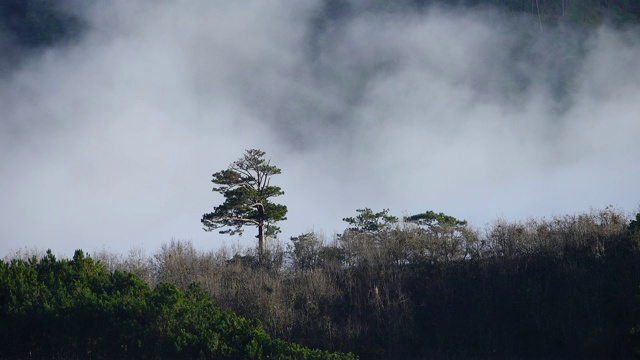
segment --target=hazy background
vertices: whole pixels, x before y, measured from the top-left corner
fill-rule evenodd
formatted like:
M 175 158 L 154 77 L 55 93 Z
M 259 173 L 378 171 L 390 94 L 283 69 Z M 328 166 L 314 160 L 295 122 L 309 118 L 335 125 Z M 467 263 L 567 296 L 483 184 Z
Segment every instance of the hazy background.
M 97 1 L 76 10 L 87 24 L 80 36 L 58 45 L 23 53 L 6 34 L 0 33 L 0 49 L 13 56 L 0 74 L 0 256 L 24 247 L 51 248 L 56 254 L 71 255 L 74 249 L 126 252 L 134 246 L 152 250 L 171 239 L 192 240 L 199 249 L 214 249 L 235 238 L 203 231 L 199 218 L 223 200 L 212 191 L 211 174 L 225 168 L 248 148 L 262 148 L 283 173 L 272 180 L 287 193 L 278 200 L 289 207 L 289 220 L 282 223 L 281 240 L 313 229 L 330 235 L 344 230 L 343 217 L 355 215 L 355 208 L 389 209 L 396 215 L 434 210 L 463 218 L 479 228 L 499 217 L 513 220 L 586 211 L 611 205 L 634 214 L 640 202 L 640 140 L 640 43 L 637 29 L 615 30 L 603 26 L 593 33 L 563 28 L 538 30 L 532 20 L 489 10 L 416 9 L 401 2 L 385 6 L 376 1 L 353 1 L 330 7 L 320 1 L 141 1 Z M 254 231 L 249 228 L 240 242 L 253 247 Z

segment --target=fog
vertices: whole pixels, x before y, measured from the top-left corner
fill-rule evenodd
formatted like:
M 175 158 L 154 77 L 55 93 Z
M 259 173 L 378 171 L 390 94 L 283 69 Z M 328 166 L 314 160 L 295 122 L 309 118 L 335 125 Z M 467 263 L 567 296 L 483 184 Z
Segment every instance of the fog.
M 567 27 L 538 29 L 536 21 L 494 11 L 432 8 L 420 11 L 398 4 L 389 9 L 353 0 L 347 10 L 328 10 L 320 1 L 160 1 L 99 1 L 83 10 L 89 29 L 75 41 L 34 53 L 0 77 L 0 255 L 22 248 L 50 249 L 67 257 L 78 247 L 90 252 L 100 249 L 123 253 L 133 247 L 153 250 L 172 239 L 193 241 L 203 251 L 239 241 L 243 246 L 255 246 L 254 230 L 249 228 L 241 239 L 203 231 L 199 218 L 223 200 L 212 191 L 211 174 L 226 167 L 248 148 L 261 148 L 283 172 L 271 181 L 287 193 L 277 200 L 289 207 L 288 220 L 281 223 L 281 240 L 312 230 L 330 235 L 345 230 L 341 218 L 355 215 L 356 208 L 389 209 L 395 216 L 433 210 L 462 218 L 479 228 L 498 218 L 513 220 L 581 212 L 610 205 L 629 213 L 636 213 L 640 199 L 640 140 L 640 44 L 637 30 L 602 28 L 588 33 Z

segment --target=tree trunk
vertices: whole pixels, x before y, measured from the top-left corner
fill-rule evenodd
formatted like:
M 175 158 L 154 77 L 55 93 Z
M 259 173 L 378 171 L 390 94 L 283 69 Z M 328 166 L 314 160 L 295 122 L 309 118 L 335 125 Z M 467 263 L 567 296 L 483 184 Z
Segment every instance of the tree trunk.
M 266 246 L 266 241 L 265 230 L 264 232 L 265 225 L 261 223 L 258 227 L 258 232 L 259 252 L 259 262 L 261 263 L 263 262 L 264 254 Z
M 266 236 L 265 232 L 264 213 L 264 207 L 260 204 L 257 209 L 258 209 L 259 221 L 258 229 L 259 255 L 259 262 L 262 263 L 263 261 L 264 255 L 266 248 Z

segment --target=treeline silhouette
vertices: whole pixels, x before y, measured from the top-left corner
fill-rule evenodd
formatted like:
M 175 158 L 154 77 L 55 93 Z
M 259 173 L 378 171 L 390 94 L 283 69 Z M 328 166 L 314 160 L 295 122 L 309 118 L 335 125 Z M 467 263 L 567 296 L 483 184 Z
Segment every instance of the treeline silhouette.
M 356 359 L 352 354 L 344 355 L 315 350 L 271 338 L 257 320 L 248 320 L 228 311 L 222 311 L 201 287 L 194 283 L 182 290 L 169 283 L 159 283 L 152 289 L 132 273 L 117 271 L 109 272 L 78 249 L 72 260 L 57 260 L 50 251 L 39 260 L 35 257 L 0 262 L 0 359 L 214 359 Z
M 102 251 L 95 256 L 109 269 L 133 272 L 152 286 L 166 281 L 185 291 L 195 282 L 215 299 L 216 304 L 247 318 L 260 320 L 269 335 L 315 348 L 354 352 L 363 358 L 627 358 L 640 348 L 639 288 L 640 282 L 640 214 L 632 223 L 619 211 L 609 208 L 600 211 L 520 222 L 496 221 L 483 229 L 475 229 L 452 217 L 428 212 L 427 221 L 399 222 L 385 220 L 386 212 L 374 213 L 373 224 L 354 221 L 344 233 L 329 240 L 315 232 L 294 237 L 287 245 L 272 241 L 266 261 L 260 263 L 255 249 L 223 248 L 214 252 L 197 251 L 190 242 L 172 241 L 148 258 L 141 250 L 133 250 L 127 257 Z

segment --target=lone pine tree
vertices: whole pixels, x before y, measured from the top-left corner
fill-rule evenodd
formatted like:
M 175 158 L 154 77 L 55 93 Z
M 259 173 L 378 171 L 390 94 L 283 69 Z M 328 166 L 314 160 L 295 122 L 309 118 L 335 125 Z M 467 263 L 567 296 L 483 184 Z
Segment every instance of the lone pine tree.
M 213 212 L 204 214 L 201 221 L 207 231 L 223 228 L 219 233 L 232 235 L 237 234 L 242 235 L 245 226 L 256 226 L 258 230 L 258 241 L 259 255 L 262 260 L 266 246 L 267 237 L 277 234 L 280 230 L 274 223 L 282 220 L 286 220 L 287 206 L 273 203 L 270 199 L 284 194 L 281 188 L 270 184 L 271 177 L 281 173 L 280 169 L 270 164 L 270 160 L 264 158 L 265 152 L 257 149 L 251 149 L 245 151 L 243 156 L 231 164 L 227 169 L 214 173 L 212 181 L 216 186 L 212 190 L 223 195 L 225 199 L 224 203 L 215 207 Z

